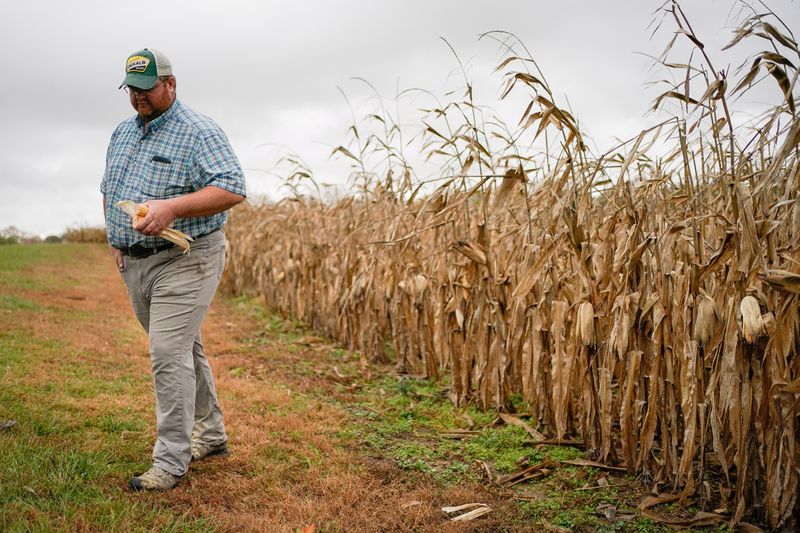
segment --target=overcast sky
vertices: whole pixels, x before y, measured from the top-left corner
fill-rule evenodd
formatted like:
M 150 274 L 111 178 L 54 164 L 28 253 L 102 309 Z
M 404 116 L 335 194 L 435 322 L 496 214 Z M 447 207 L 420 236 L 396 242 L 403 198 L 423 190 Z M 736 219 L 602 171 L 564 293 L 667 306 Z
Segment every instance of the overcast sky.
M 439 95 L 464 87 L 457 61 L 441 38 L 447 39 L 467 66 L 479 103 L 496 107 L 514 125 L 522 109 L 497 104 L 503 76 L 491 72 L 500 59 L 497 44 L 477 36 L 493 29 L 513 32 L 524 42 L 544 72 L 561 104 L 568 103 L 601 151 L 616 137 L 628 138 L 659 118 L 646 112 L 659 90 L 646 84 L 658 77 L 645 54 L 659 55 L 671 35 L 671 26 L 651 39 L 649 25 L 662 2 L 646 0 L 394 1 L 186 1 L 36 0 L 0 3 L 0 49 L 4 50 L 0 102 L 3 118 L 0 133 L 0 228 L 11 225 L 39 235 L 60 234 L 69 226 L 103 224 L 99 187 L 108 139 L 115 126 L 133 113 L 125 94 L 118 90 L 128 54 L 148 46 L 169 55 L 178 81 L 178 97 L 189 107 L 216 120 L 226 132 L 246 172 L 249 193 L 279 196 L 281 181 L 267 172 L 286 148 L 303 157 L 321 182 L 341 184 L 347 180 L 350 166 L 345 158 L 329 159 L 332 148 L 346 142 L 351 113 L 338 87 L 349 97 L 358 118 L 375 110 L 376 101 L 358 77 L 368 80 L 388 102 L 400 88 L 420 87 Z M 683 6 L 708 49 L 715 53 L 731 38 L 731 0 L 690 0 Z M 794 0 L 768 2 L 793 31 L 800 30 L 800 5 Z M 411 135 L 420 129 L 419 117 L 403 112 Z M 411 109 L 431 103 L 407 102 Z

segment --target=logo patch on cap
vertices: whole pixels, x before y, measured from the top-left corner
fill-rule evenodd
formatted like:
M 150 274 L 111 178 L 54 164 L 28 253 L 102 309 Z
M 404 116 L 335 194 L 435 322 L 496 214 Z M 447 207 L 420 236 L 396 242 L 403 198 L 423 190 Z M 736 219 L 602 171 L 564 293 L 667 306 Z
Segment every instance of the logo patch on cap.
M 126 72 L 144 72 L 147 68 L 150 62 L 149 58 L 142 56 L 131 56 L 127 61 Z

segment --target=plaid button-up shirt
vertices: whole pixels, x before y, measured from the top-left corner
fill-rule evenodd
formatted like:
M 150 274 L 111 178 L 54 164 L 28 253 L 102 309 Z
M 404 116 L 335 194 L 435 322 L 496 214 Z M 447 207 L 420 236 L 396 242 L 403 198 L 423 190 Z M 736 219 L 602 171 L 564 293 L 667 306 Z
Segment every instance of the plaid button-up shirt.
M 215 186 L 240 195 L 246 195 L 243 171 L 223 131 L 210 119 L 193 111 L 176 100 L 169 109 L 144 127 L 140 118 L 135 116 L 121 123 L 112 134 L 106 157 L 106 167 L 100 190 L 105 195 L 107 232 L 109 243 L 117 249 L 139 243 L 150 248 L 168 243 L 158 236 L 146 236 L 132 229 L 132 220 L 116 205 L 119 200 L 131 200 L 140 204 L 148 200 L 172 198 L 200 190 L 207 186 Z M 227 212 L 222 212 L 217 215 L 176 219 L 173 227 L 195 238 L 221 227 L 227 220 Z

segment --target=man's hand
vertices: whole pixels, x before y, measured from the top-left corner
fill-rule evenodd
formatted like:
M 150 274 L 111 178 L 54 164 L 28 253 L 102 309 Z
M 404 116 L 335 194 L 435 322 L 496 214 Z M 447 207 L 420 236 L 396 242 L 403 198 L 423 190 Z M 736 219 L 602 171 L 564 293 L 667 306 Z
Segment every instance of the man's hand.
M 133 225 L 133 228 L 144 235 L 157 235 L 160 231 L 169 227 L 175 219 L 176 215 L 170 200 L 151 200 L 144 203 L 148 208 L 148 212 L 145 217 Z
M 122 271 L 125 267 L 125 260 L 124 256 L 121 251 L 116 248 L 110 246 L 110 251 L 115 261 L 116 267 L 117 265 L 118 270 Z
M 183 218 L 203 216 L 210 216 L 224 211 L 244 200 L 244 196 L 213 186 L 207 186 L 203 189 L 185 195 L 163 200 L 150 200 L 143 203 L 148 207 L 148 215 L 132 225 L 135 230 L 145 235 L 156 235 L 161 231 L 171 226 L 175 219 L 179 217 Z

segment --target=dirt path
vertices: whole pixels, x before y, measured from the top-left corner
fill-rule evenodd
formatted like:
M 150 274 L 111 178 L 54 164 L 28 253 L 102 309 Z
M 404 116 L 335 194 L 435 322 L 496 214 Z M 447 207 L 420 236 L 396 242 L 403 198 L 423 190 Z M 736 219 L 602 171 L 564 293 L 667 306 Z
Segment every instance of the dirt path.
M 102 490 L 182 516 L 206 518 L 213 528 L 230 531 L 292 531 L 314 524 L 318 531 L 489 531 L 526 529 L 521 525 L 510 525 L 501 509 L 506 503 L 474 482 L 445 486 L 421 474 L 398 469 L 393 463 L 344 444 L 339 436 L 350 424 L 341 387 L 313 368 L 327 368 L 332 346 L 317 338 L 297 338 L 268 334 L 263 317 L 254 316 L 253 308 L 218 295 L 205 322 L 203 333 L 226 418 L 232 453 L 228 459 L 213 459 L 192 467 L 187 478 L 175 490 L 162 494 L 133 494 L 124 489 L 131 467 L 124 461 L 100 482 Z M 68 261 L 34 267 L 33 276 L 42 283 L 3 288 L 17 297 L 55 311 L 51 313 L 21 312 L 0 316 L 0 327 L 29 329 L 44 338 L 62 339 L 69 357 L 40 360 L 32 368 L 29 379 L 43 384 L 67 367 L 74 373 L 78 367 L 107 382 L 131 384 L 125 387 L 62 397 L 78 418 L 112 407 L 132 420 L 131 430 L 118 435 L 145 456 L 130 459 L 145 463 L 154 437 L 153 401 L 146 338 L 133 317 L 123 284 L 103 246 L 71 245 Z M 440 510 L 442 506 L 485 501 L 498 511 L 471 523 L 450 523 Z M 297 362 L 303 362 L 310 371 L 297 374 Z M 99 448 L 111 445 L 101 440 L 94 445 Z

